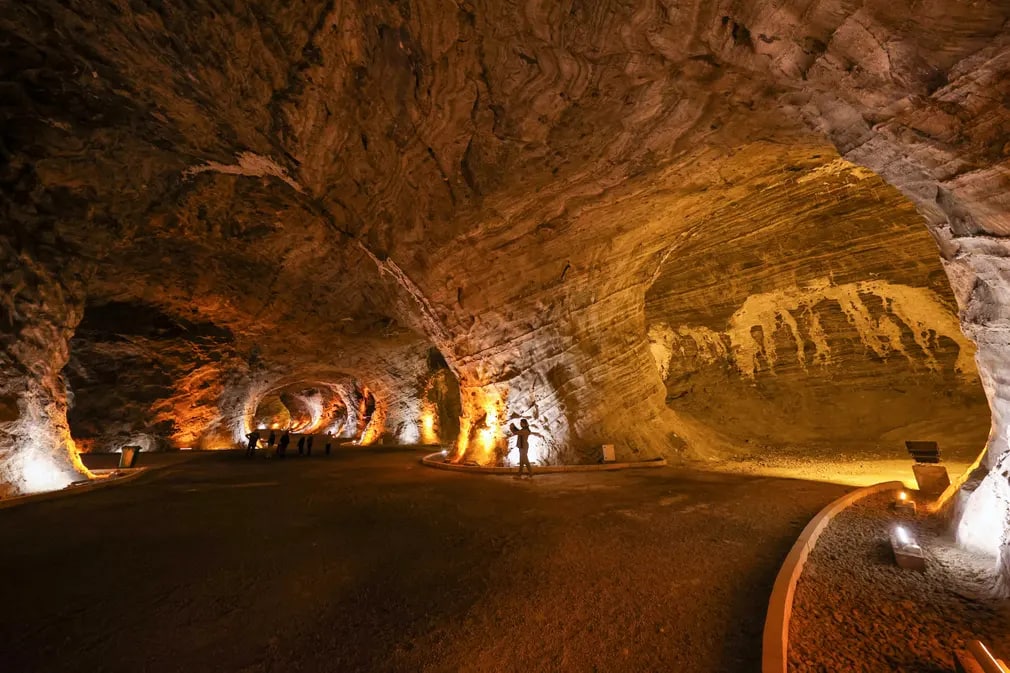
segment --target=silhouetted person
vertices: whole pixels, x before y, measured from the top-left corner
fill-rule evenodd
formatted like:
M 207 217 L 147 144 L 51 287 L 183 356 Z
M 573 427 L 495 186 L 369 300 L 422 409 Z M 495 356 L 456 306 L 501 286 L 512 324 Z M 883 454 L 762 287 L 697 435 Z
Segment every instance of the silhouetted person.
M 278 457 L 282 458 L 285 457 L 286 451 L 290 443 L 290 433 L 287 431 L 285 431 L 280 438 L 278 445 L 277 453 Z
M 258 431 L 254 430 L 246 436 L 248 440 L 248 445 L 246 453 L 246 456 L 254 456 L 257 445 L 260 438 Z
M 306 439 L 304 435 L 301 435 L 297 443 L 298 454 L 303 456 L 305 447 Z
M 306 442 L 306 454 L 310 456 L 312 452 L 313 440 L 313 436 L 309 435 Z
M 276 440 L 276 435 L 275 433 L 272 429 L 268 437 L 268 443 L 267 447 L 268 449 L 273 447 Z
M 519 470 L 518 475 L 521 479 L 524 464 L 527 469 L 530 479 L 533 475 L 532 470 L 528 455 L 529 449 L 529 437 L 532 435 L 540 437 L 540 435 L 531 431 L 528 422 L 522 418 L 519 429 L 513 423 L 510 427 L 511 434 L 517 437 L 517 447 L 519 451 Z
M 325 456 L 329 456 L 331 452 L 331 445 L 332 437 L 330 432 L 327 432 L 325 436 L 326 441 L 325 448 Z

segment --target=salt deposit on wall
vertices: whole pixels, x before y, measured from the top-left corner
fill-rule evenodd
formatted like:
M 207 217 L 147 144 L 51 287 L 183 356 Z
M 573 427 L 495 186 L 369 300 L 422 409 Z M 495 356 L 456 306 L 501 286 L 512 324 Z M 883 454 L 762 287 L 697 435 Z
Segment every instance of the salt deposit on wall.
M 832 307 L 840 309 L 865 349 L 882 358 L 901 357 L 920 363 L 930 371 L 940 367 L 933 353 L 939 338 L 946 337 L 958 344 L 960 350 L 954 369 L 960 373 L 973 371 L 973 348 L 961 331 L 958 321 L 931 290 L 874 280 L 836 285 L 824 278 L 803 287 L 792 287 L 777 291 L 751 295 L 731 317 L 725 331 L 717 332 L 704 327 L 684 325 L 673 328 L 663 323 L 651 324 L 649 335 L 651 349 L 664 379 L 669 375 L 671 358 L 688 356 L 705 363 L 727 358 L 743 376 L 753 379 L 761 370 L 773 371 L 781 360 L 788 358 L 804 367 L 832 365 L 832 349 L 818 313 Z M 780 352 L 775 337 L 778 332 L 786 333 L 796 348 L 789 352 Z M 877 298 L 883 306 L 883 312 L 876 316 L 868 301 L 871 296 Z M 903 330 L 910 331 L 916 347 L 913 351 L 902 342 Z

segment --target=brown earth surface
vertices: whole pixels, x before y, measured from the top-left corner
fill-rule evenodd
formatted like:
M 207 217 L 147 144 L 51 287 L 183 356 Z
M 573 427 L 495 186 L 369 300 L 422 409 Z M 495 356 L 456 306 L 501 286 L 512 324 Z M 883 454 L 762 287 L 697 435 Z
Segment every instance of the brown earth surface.
M 937 518 L 916 518 L 891 511 L 894 493 L 869 497 L 842 512 L 828 525 L 811 554 L 796 588 L 790 632 L 789 670 L 794 673 L 864 672 L 945 673 L 954 671 L 953 651 L 964 648 L 969 640 L 982 639 L 1004 658 L 1010 655 L 1010 601 L 991 597 L 996 578 L 995 561 L 956 548 L 946 523 Z M 925 573 L 897 567 L 888 538 L 891 529 L 898 524 L 906 526 L 928 555 Z
M 0 511 L 0 572 L 9 579 L 0 620 L 0 646 L 5 670 L 20 671 L 488 671 L 756 671 L 765 607 L 778 566 L 809 517 L 846 489 L 822 483 L 728 475 L 673 468 L 633 472 L 539 476 L 530 481 L 449 473 L 421 467 L 419 453 L 347 449 L 327 459 L 245 460 L 233 453 L 201 454 L 127 484 L 83 495 Z

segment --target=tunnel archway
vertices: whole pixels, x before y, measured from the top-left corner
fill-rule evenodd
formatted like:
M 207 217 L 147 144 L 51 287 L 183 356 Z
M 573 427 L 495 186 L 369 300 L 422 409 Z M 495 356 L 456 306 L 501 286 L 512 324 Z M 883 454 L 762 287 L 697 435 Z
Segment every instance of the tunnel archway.
M 961 332 L 954 297 L 931 238 L 913 204 L 873 172 L 849 163 L 827 148 L 806 155 L 762 178 L 760 190 L 744 200 L 707 212 L 705 225 L 674 248 L 657 270 L 645 295 L 646 326 L 652 352 L 667 389 L 666 404 L 682 417 L 709 427 L 737 457 L 808 461 L 903 460 L 905 439 L 937 439 L 947 460 L 962 466 L 975 460 L 988 435 L 989 409 L 974 363 L 974 346 Z
M 329 382 L 303 381 L 267 391 L 258 402 L 253 415 L 252 425 L 260 429 L 287 430 L 298 433 L 331 433 L 338 436 L 343 436 L 348 417 L 347 400 L 355 396 L 357 389 L 353 382 L 339 383 Z
M 228 370 L 240 361 L 232 331 L 209 321 L 194 319 L 144 301 L 103 300 L 95 298 L 85 304 L 83 316 L 69 343 L 69 361 L 64 371 L 69 394 L 67 417 L 71 432 L 81 451 L 117 451 L 124 445 L 138 445 L 145 451 L 197 446 L 208 420 L 218 405 Z
M 251 393 L 245 405 L 248 412 L 242 420 L 242 430 L 255 428 L 260 430 L 287 431 L 297 434 L 321 434 L 354 441 L 361 439 L 362 427 L 360 413 L 361 401 L 372 394 L 357 379 L 347 374 L 334 373 L 327 375 L 303 378 L 293 374 Z

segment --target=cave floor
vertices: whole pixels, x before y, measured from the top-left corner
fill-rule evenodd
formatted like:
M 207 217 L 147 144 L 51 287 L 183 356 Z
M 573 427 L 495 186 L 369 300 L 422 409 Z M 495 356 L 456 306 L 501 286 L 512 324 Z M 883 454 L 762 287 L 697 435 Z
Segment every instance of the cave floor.
M 529 671 L 758 670 L 764 609 L 776 571 L 798 533 L 816 511 L 847 489 L 835 484 L 673 468 L 624 472 L 542 475 L 530 481 L 438 471 L 417 464 L 422 452 L 347 449 L 330 457 L 246 460 L 232 452 L 206 455 L 162 468 L 128 484 L 0 511 L 1 571 L 5 585 L 0 616 L 0 660 L 8 671 Z

